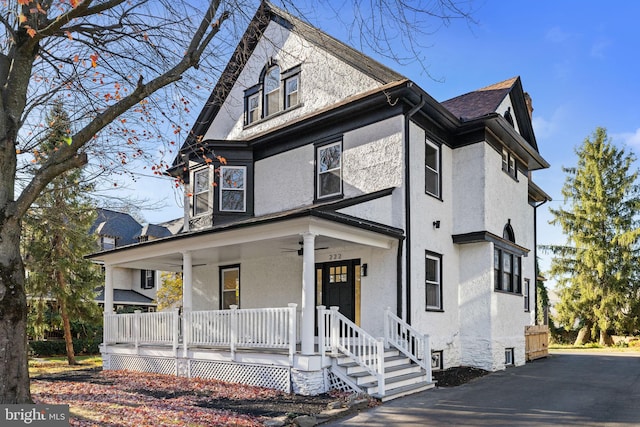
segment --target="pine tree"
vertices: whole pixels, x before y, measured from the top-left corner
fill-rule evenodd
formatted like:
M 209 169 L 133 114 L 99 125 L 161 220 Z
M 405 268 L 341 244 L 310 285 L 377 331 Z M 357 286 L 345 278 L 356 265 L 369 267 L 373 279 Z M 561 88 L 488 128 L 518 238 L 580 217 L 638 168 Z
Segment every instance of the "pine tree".
M 95 218 L 95 209 L 88 195 L 93 186 L 82 180 L 82 170 L 74 169 L 59 176 L 50 183 L 29 211 L 24 221 L 23 246 L 28 274 L 26 285 L 28 294 L 35 298 L 45 298 L 53 300 L 62 321 L 68 361 L 70 365 L 76 364 L 71 331 L 71 319 L 92 321 L 100 314 L 95 301 L 95 288 L 102 282 L 99 268 L 83 256 L 96 250 L 95 238 L 88 232 Z M 48 155 L 67 142 L 70 133 L 68 117 L 61 102 L 56 102 L 49 113 L 47 119 L 49 126 L 45 142 L 42 146 L 44 150 L 35 160 L 39 162 L 45 161 Z M 33 304 L 32 310 L 42 309 L 42 304 Z
M 621 331 L 638 328 L 638 251 L 638 214 L 640 206 L 640 195 L 636 180 L 639 173 L 629 171 L 636 157 L 612 144 L 604 128 L 597 128 L 590 138 L 586 138 L 576 152 L 578 159 L 577 167 L 564 169 L 567 175 L 563 188 L 564 206 L 558 209 L 551 209 L 554 218 L 550 223 L 560 225 L 567 240 L 566 245 L 546 247 L 553 253 L 551 274 L 558 279 L 560 302 L 556 307 L 558 314 L 557 319 L 567 327 L 572 327 L 577 321 L 582 328 L 577 341 L 585 342 L 598 333 L 600 345 L 611 345 L 610 331 Z

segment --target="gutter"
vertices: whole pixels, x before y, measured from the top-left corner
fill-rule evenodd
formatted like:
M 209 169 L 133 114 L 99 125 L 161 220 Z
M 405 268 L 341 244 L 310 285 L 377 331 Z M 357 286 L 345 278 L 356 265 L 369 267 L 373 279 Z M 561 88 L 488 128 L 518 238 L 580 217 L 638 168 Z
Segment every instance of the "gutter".
M 411 197 L 410 154 L 410 122 L 412 117 L 427 103 L 427 99 L 421 94 L 419 103 L 413 106 L 405 115 L 405 149 L 404 154 L 405 176 L 405 233 L 406 237 L 405 242 L 406 247 L 405 256 L 405 288 L 406 308 L 404 306 L 405 316 L 402 316 L 403 307 L 402 302 L 402 281 L 398 280 L 397 315 L 408 323 L 411 324 L 411 208 Z M 401 272 L 398 270 L 398 277 L 401 278 Z M 407 86 L 411 88 L 413 84 L 411 82 Z M 399 257 L 401 256 L 401 252 L 399 248 Z

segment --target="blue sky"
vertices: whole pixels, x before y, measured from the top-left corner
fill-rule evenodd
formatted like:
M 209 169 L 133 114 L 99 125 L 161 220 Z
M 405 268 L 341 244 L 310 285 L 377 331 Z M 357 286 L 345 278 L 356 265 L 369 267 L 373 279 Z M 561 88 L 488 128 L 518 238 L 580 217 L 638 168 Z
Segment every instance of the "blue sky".
M 411 79 L 440 101 L 519 75 L 526 91 L 532 96 L 534 109 L 533 121 L 540 152 L 551 165 L 550 169 L 534 172 L 534 181 L 555 200 L 539 209 L 538 230 L 538 244 L 562 243 L 564 239 L 560 230 L 549 225 L 549 206 L 558 207 L 562 202 L 560 191 L 565 178 L 561 167 L 576 164 L 575 148 L 598 126 L 605 127 L 616 144 L 640 153 L 640 60 L 640 26 L 637 22 L 640 11 L 640 2 L 612 1 L 605 4 L 599 1 L 522 1 L 510 2 L 488 0 L 471 2 L 476 25 L 454 20 L 421 43 L 429 46 L 423 50 L 424 63 L 435 80 L 427 76 L 417 64 L 402 66 L 381 58 L 377 59 Z M 168 182 L 153 185 L 167 187 L 167 193 L 150 192 L 148 197 L 166 199 L 167 209 L 142 212 L 148 221 L 157 222 L 180 216 L 181 208 L 177 207 Z M 343 28 L 329 22 L 321 29 L 344 41 Z M 548 257 L 543 256 L 542 270 L 548 268 Z M 149 192 L 148 184 L 141 192 Z

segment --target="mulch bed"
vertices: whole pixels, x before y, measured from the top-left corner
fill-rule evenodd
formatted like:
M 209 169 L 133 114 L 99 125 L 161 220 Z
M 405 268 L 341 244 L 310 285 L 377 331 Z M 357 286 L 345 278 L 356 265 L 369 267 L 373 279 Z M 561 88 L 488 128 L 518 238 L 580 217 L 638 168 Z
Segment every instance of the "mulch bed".
M 192 417 L 187 423 L 193 426 L 228 425 L 259 426 L 268 418 L 285 417 L 291 420 L 297 416 L 318 414 L 325 410 L 329 403 L 349 399 L 346 393 L 329 393 L 316 396 L 301 396 L 257 387 L 226 383 L 220 381 L 125 371 L 103 371 L 97 368 L 41 375 L 32 379 L 34 400 L 39 403 L 60 404 L 70 404 L 72 409 L 77 407 L 80 414 L 94 413 L 88 417 L 71 418 L 71 426 L 109 425 L 134 426 L 148 425 L 141 421 L 153 417 L 168 420 L 162 425 L 180 425 L 180 419 L 174 419 L 175 414 L 187 413 Z M 457 367 L 432 372 L 438 387 L 454 387 L 489 373 L 481 369 L 468 367 Z M 122 401 L 135 402 L 134 411 L 126 404 L 117 403 Z M 123 420 L 114 425 L 116 419 Z M 131 416 L 130 420 L 121 419 Z
M 433 371 L 433 379 L 437 381 L 436 384 L 437 387 L 453 387 L 458 386 L 485 375 L 489 373 L 488 371 L 482 369 L 471 367 L 453 367 L 445 370 L 437 371 Z

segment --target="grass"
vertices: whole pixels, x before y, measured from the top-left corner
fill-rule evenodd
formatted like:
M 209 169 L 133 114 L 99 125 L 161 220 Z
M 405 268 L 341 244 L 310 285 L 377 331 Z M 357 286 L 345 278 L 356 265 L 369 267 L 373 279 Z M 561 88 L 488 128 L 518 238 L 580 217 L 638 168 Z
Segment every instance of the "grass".
M 77 365 L 69 366 L 65 355 L 59 357 L 35 358 L 31 358 L 28 363 L 30 377 L 36 377 L 40 375 L 58 373 L 68 371 L 95 368 L 102 368 L 102 361 L 101 356 L 76 356 Z

